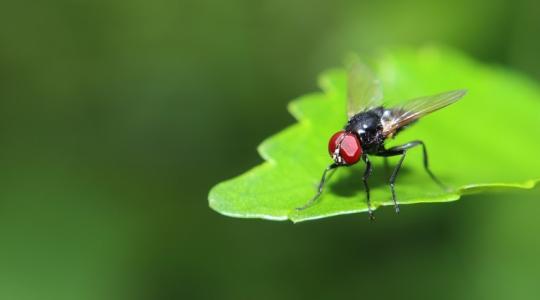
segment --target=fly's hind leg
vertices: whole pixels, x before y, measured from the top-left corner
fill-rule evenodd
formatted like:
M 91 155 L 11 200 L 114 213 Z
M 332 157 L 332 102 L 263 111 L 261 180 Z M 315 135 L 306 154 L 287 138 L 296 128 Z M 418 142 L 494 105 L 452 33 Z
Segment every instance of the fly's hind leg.
M 388 162 L 388 157 L 384 157 L 384 169 L 386 173 L 388 173 L 390 168 L 389 161 Z
M 395 180 L 405 158 L 407 151 L 412 148 L 416 146 L 421 145 L 423 150 L 423 164 L 426 171 L 429 175 L 437 184 L 446 189 L 446 188 L 438 178 L 433 174 L 429 168 L 428 160 L 428 156 L 425 144 L 421 140 L 417 140 L 409 142 L 403 145 L 397 146 L 378 152 L 376 155 L 386 157 L 402 155 L 392 174 L 389 181 L 390 187 L 391 187 L 392 197 L 395 207 L 396 213 L 399 213 L 399 206 L 396 199 L 395 190 Z
M 434 174 L 430 169 L 429 166 L 428 156 L 427 149 L 425 145 L 422 141 L 418 140 L 415 140 L 400 146 L 393 147 L 388 150 L 395 149 L 400 149 L 407 150 L 414 147 L 419 145 L 422 146 L 423 160 L 423 165 L 425 170 L 435 183 L 437 183 L 441 188 L 446 189 L 447 189 L 447 185 L 446 187 Z

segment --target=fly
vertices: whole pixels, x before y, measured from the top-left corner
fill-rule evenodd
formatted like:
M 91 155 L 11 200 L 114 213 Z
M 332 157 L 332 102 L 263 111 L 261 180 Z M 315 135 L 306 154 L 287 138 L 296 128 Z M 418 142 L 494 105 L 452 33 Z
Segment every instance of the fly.
M 407 151 L 414 147 L 421 146 L 423 151 L 423 164 L 426 171 L 437 184 L 444 188 L 444 184 L 429 170 L 427 148 L 422 140 L 414 140 L 399 146 L 388 148 L 384 145 L 386 140 L 394 137 L 404 129 L 422 117 L 456 102 L 466 94 L 467 90 L 461 89 L 409 100 L 388 108 L 382 105 L 383 94 L 380 83 L 368 67 L 360 63 L 356 63 L 350 68 L 348 76 L 348 121 L 343 130 L 337 132 L 329 139 L 328 150 L 333 162 L 324 170 L 315 196 L 302 207 L 296 209 L 302 210 L 312 206 L 322 193 L 329 172 L 340 167 L 355 165 L 361 159 L 365 164 L 365 170 L 362 178 L 365 189 L 367 205 L 370 219 L 374 219 L 370 198 L 368 179 L 372 172 L 372 164 L 369 157 L 374 156 L 384 157 L 401 156 L 389 179 L 389 184 L 396 213 L 399 213 L 399 206 L 396 198 L 395 187 L 395 181 L 406 155 Z

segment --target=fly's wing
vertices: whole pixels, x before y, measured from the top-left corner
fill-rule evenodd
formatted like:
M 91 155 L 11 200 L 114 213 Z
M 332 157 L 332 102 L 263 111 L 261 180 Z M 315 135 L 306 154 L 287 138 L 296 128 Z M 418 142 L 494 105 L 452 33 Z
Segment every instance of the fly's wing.
M 347 110 L 349 119 L 356 114 L 364 110 L 376 107 L 381 105 L 381 101 L 383 96 L 381 86 L 379 81 L 367 66 L 359 62 L 355 62 L 351 67 L 348 74 L 348 110 Z
M 467 91 L 463 89 L 461 90 L 457 90 L 446 92 L 440 94 L 417 98 L 407 101 L 404 103 L 391 108 L 386 111 L 382 118 L 383 128 L 383 134 L 386 136 L 391 136 L 399 129 L 415 121 L 424 116 L 449 105 L 457 101 L 465 95 Z

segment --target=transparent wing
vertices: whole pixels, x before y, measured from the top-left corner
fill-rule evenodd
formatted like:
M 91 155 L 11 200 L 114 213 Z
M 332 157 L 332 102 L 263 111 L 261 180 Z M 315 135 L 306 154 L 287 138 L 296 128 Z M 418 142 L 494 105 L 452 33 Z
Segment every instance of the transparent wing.
M 349 70 L 348 77 L 348 117 L 350 118 L 356 114 L 364 110 L 375 107 L 380 106 L 382 101 L 383 96 L 381 86 L 379 81 L 368 67 L 362 63 L 356 61 Z
M 457 101 L 465 95 L 467 91 L 463 89 L 461 89 L 430 96 L 422 97 L 410 100 L 402 104 L 388 109 L 383 116 L 382 120 L 383 126 L 383 134 L 386 136 L 394 134 L 399 129 L 415 121 L 424 116 L 449 105 Z

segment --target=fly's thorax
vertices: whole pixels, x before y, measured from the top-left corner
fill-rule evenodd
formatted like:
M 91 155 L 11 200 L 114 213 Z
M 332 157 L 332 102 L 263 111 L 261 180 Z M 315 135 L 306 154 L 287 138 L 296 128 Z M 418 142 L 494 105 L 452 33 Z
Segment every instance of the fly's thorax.
M 381 146 L 384 141 L 384 137 L 382 132 L 383 126 L 381 121 L 384 111 L 383 107 L 379 107 L 357 114 L 350 119 L 345 128 L 346 131 L 352 132 L 356 133 L 360 140 L 363 148 L 367 151 L 371 150 L 376 151 Z

